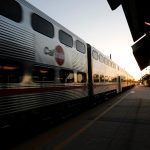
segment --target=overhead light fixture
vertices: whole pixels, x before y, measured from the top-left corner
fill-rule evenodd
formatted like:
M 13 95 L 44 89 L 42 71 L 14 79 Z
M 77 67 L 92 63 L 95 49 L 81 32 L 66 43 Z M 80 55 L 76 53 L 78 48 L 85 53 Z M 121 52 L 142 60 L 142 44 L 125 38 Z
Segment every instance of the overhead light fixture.
M 150 26 L 150 23 L 149 22 L 145 22 L 143 23 Z

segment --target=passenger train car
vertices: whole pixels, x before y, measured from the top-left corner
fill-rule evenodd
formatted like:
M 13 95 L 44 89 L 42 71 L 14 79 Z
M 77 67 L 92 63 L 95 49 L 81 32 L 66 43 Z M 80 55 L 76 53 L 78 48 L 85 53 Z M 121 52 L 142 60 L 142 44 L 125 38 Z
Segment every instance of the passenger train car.
M 91 86 L 91 88 L 89 87 L 91 90 L 92 92 L 92 96 L 96 96 L 104 94 L 105 95 L 107 95 L 121 92 L 127 88 L 133 85 L 133 77 L 130 75 L 123 69 L 114 62 L 99 51 L 93 47 L 91 47 L 88 43 L 88 57 L 89 62 L 88 63 L 92 65 L 88 67 L 89 69 L 89 86 L 92 85 Z M 89 60 L 89 57 L 90 58 L 92 59 Z M 90 83 L 91 81 L 91 84 Z
M 43 118 L 63 113 L 62 112 L 67 109 L 81 103 L 88 104 L 93 102 L 97 98 L 102 95 L 106 95 L 114 93 L 118 93 L 122 91 L 122 89 L 133 86 L 133 78 L 125 71 L 111 60 L 82 39 L 58 23 L 36 8 L 24 0 L 5 0 L 0 7 L 0 128 L 5 128 L 11 125 L 16 124 L 19 122 L 27 123 L 28 118 L 30 120 L 37 118 Z

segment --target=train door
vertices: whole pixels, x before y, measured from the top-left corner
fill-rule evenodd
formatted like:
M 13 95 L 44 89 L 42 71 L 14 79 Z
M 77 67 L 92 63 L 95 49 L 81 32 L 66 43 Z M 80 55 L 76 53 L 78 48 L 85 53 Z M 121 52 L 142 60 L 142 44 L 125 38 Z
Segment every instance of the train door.
M 91 45 L 87 44 L 87 53 L 88 67 L 88 93 L 90 100 L 92 98 L 93 94 L 93 87 L 92 74 L 92 59 L 91 56 L 92 58 L 91 54 L 92 56 L 91 52 L 92 50 L 91 49 Z
M 120 93 L 122 91 L 121 82 L 121 77 L 119 75 L 117 78 L 117 93 Z

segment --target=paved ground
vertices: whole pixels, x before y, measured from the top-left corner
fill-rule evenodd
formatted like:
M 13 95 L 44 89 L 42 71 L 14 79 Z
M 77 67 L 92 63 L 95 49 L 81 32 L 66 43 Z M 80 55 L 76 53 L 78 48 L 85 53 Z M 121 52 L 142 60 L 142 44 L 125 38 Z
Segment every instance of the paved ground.
M 136 87 L 125 93 L 121 96 L 112 102 L 107 105 L 103 105 L 103 107 L 98 107 L 68 122 L 55 128 L 50 130 L 44 134 L 39 136 L 32 140 L 24 143 L 14 149 L 39 150 L 61 150 L 59 149 L 66 150 L 150 150 L 150 87 L 143 87 L 139 86 L 141 87 Z
M 64 149 L 69 150 L 69 149 L 74 150 L 78 149 L 95 150 L 132 150 L 150 150 L 150 88 L 144 87 L 137 87 L 133 89 L 132 89 L 129 94 L 125 95 L 118 103 L 105 114 L 101 117 L 100 117 L 87 129 L 76 137 L 64 147 Z

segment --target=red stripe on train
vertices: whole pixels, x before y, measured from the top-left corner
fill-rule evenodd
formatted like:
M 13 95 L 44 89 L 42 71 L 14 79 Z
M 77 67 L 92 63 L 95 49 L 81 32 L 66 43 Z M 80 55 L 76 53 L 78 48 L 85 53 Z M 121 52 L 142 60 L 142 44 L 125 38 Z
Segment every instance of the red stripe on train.
M 87 89 L 87 86 L 62 86 L 56 87 L 56 86 L 54 87 L 40 87 L 28 88 L 30 87 L 25 88 L 21 88 L 15 89 L 17 88 L 13 89 L 14 88 L 6 89 L 0 89 L 0 96 L 8 96 L 17 95 L 26 94 L 41 93 L 52 92 L 56 91 L 71 90 L 76 89 L 80 89 L 84 90 Z

